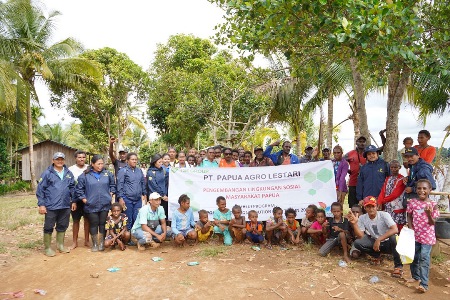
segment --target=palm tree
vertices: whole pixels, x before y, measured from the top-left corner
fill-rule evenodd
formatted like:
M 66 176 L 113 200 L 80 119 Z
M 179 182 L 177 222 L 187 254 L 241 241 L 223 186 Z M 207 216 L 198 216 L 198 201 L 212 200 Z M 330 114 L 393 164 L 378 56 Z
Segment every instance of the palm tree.
M 99 81 L 101 75 L 94 64 L 85 59 L 77 58 L 71 58 L 82 50 L 82 46 L 71 37 L 52 45 L 49 44 L 55 28 L 54 20 L 60 13 L 56 11 L 50 11 L 47 16 L 39 6 L 30 0 L 12 0 L 0 4 L 0 58 L 3 64 L 8 63 L 9 78 L 16 77 L 17 88 L 20 92 L 5 94 L 4 98 L 6 103 L 14 102 L 14 96 L 23 97 L 26 107 L 28 138 L 30 157 L 31 189 L 36 190 L 36 179 L 33 155 L 33 140 L 32 109 L 33 103 L 38 103 L 39 99 L 35 87 L 36 80 L 42 80 L 53 88 L 66 89 L 74 88 L 86 82 Z M 0 76 L 5 76 L 1 72 Z

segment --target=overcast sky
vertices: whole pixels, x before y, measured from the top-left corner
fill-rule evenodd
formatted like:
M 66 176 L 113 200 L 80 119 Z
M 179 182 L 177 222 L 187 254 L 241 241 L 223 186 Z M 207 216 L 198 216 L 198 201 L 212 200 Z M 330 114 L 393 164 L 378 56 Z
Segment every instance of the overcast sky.
M 86 0 L 71 1 L 53 0 L 43 0 L 47 10 L 57 10 L 62 14 L 58 19 L 55 34 L 55 41 L 68 37 L 73 37 L 82 43 L 86 49 L 96 49 L 108 46 L 125 53 L 145 70 L 149 67 L 158 43 L 166 43 L 170 35 L 181 34 L 191 34 L 203 38 L 211 38 L 214 34 L 214 26 L 221 22 L 222 11 L 205 0 L 165 0 L 161 1 L 135 0 L 124 1 Z M 386 105 L 387 95 L 374 94 L 369 96 L 366 102 L 369 129 L 380 144 L 378 132 L 386 126 Z M 411 136 L 416 140 L 417 132 L 424 127 L 417 120 L 418 112 L 406 104 L 402 104 L 399 122 L 400 139 L 399 148 L 404 137 Z M 46 118 L 41 123 L 56 123 L 62 120 L 65 124 L 71 119 L 64 110 L 51 109 L 45 89 L 41 86 L 38 90 Z M 431 132 L 432 138 L 429 143 L 439 147 L 444 136 L 444 128 L 450 124 L 449 118 L 433 116 L 428 119 L 425 128 Z M 339 142 L 346 152 L 353 148 L 353 127 L 351 121 L 347 121 L 341 126 L 342 130 L 339 136 Z M 335 111 L 334 120 L 335 124 L 343 120 L 351 113 L 345 98 L 340 98 L 335 101 L 334 107 Z M 450 139 L 444 145 L 450 148 Z

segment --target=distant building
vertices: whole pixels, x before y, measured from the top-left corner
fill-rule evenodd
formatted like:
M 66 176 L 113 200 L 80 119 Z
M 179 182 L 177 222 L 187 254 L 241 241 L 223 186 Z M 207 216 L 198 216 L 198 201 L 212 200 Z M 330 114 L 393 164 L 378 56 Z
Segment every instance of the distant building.
M 74 154 L 78 149 L 73 148 L 64 144 L 50 140 L 47 140 L 40 142 L 33 145 L 33 153 L 35 168 L 35 174 L 38 181 L 40 176 L 52 163 L 52 157 L 55 152 L 61 152 L 65 154 L 65 163 L 67 167 L 74 165 L 76 161 L 74 155 Z M 16 151 L 22 155 L 21 164 L 21 170 L 22 180 L 31 180 L 29 147 L 25 147 Z

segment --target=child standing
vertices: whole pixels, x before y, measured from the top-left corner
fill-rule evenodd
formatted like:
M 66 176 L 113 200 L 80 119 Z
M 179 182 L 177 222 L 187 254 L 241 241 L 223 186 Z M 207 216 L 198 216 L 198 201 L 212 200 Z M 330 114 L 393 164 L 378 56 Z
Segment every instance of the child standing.
M 389 213 L 396 224 L 399 232 L 406 223 L 406 210 L 403 205 L 403 196 L 405 188 L 405 185 L 403 180 L 404 176 L 398 173 L 401 167 L 400 164 L 397 160 L 390 161 L 390 169 L 391 175 L 387 177 L 382 188 L 377 200 L 379 210 L 382 210 L 384 205 L 384 211 Z
M 287 229 L 287 234 L 286 239 L 293 244 L 296 245 L 300 244 L 301 240 L 300 239 L 300 226 L 299 222 L 295 219 L 296 217 L 296 213 L 295 209 L 291 208 L 287 208 L 285 212 Z
M 229 225 L 231 237 L 232 237 L 235 243 L 239 243 L 243 242 L 246 234 L 246 229 L 245 218 L 242 214 L 242 210 L 240 206 L 238 205 L 234 205 L 232 209 L 232 213 L 234 217 L 230 222 Z
M 199 220 L 196 222 L 195 229 L 197 233 L 197 238 L 198 242 L 204 242 L 208 240 L 212 234 L 213 232 L 213 225 L 208 219 L 208 212 L 205 210 L 201 210 L 198 212 L 199 216 Z
M 285 222 L 283 218 L 283 210 L 279 207 L 274 207 L 273 211 L 273 215 L 266 222 L 266 237 L 267 243 L 266 247 L 269 249 L 272 249 L 272 244 L 280 244 L 281 247 L 285 247 L 286 245 L 284 240 L 287 234 L 287 227 Z
M 216 202 L 218 209 L 214 211 L 213 215 L 215 227 L 214 225 L 214 232 L 222 237 L 224 244 L 228 246 L 232 244 L 232 238 L 229 231 L 229 225 L 231 218 L 231 212 L 226 206 L 226 199 L 222 196 L 218 196 Z
M 323 227 L 323 225 L 326 220 L 326 215 L 324 210 L 322 209 L 317 209 L 316 212 L 316 219 L 307 231 L 307 233 L 311 235 L 311 237 L 315 242 L 317 244 L 321 246 L 325 243 L 326 239 L 324 234 L 326 231 L 326 227 Z
M 304 241 L 307 241 L 308 237 L 308 235 L 307 231 L 316 220 L 316 213 L 317 209 L 318 209 L 316 205 L 311 204 L 307 207 L 305 212 L 305 216 L 301 221 L 301 234 Z
M 182 247 L 185 243 L 187 239 L 196 240 L 197 238 L 197 234 L 195 230 L 194 231 L 195 223 L 193 213 L 190 207 L 190 198 L 186 194 L 182 194 L 179 198 L 178 202 L 180 206 L 173 214 L 172 219 L 172 231 L 175 245 Z
M 264 241 L 264 237 L 262 233 L 263 229 L 262 223 L 257 221 L 258 217 L 258 213 L 254 210 L 249 210 L 248 215 L 249 221 L 246 222 L 246 238 L 251 242 L 258 245 Z
M 432 188 L 431 182 L 425 179 L 419 179 L 416 185 L 416 191 L 419 199 L 411 199 L 408 203 L 407 207 L 408 219 L 408 224 L 409 228 L 413 229 L 415 233 L 415 255 L 413 263 L 410 266 L 412 277 L 413 278 L 407 281 L 412 283 L 414 282 L 419 283 L 418 290 L 423 293 L 428 290 L 428 281 L 430 265 L 430 260 L 432 245 L 436 244 L 435 227 L 435 219 L 440 216 L 437 207 L 437 203 L 429 199 L 429 194 Z
M 348 255 L 348 246 L 347 239 L 349 232 L 349 223 L 347 219 L 343 215 L 343 208 L 341 202 L 335 202 L 331 204 L 331 211 L 334 216 L 330 218 L 321 226 L 327 228 L 325 235 L 328 237 L 324 245 L 320 248 L 319 253 L 321 256 L 325 256 L 330 253 L 332 249 L 340 244 L 343 249 L 343 256 L 346 263 L 351 261 Z
M 108 234 L 105 239 L 104 245 L 106 249 L 107 248 L 118 245 L 123 252 L 126 248 L 125 245 L 129 242 L 130 238 L 130 233 L 127 228 L 127 223 L 128 219 L 126 215 L 122 211 L 122 207 L 119 202 L 114 202 L 111 207 L 111 215 L 107 217 L 105 228 Z

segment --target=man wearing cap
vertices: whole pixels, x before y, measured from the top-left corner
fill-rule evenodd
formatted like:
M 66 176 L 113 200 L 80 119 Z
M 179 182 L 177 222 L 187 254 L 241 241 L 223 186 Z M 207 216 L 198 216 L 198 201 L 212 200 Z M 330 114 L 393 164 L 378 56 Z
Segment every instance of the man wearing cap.
M 418 196 L 416 192 L 416 182 L 420 179 L 426 179 L 430 181 L 432 185 L 432 190 L 436 190 L 436 183 L 432 175 L 433 167 L 423 159 L 420 157 L 417 149 L 413 147 L 405 148 L 405 152 L 404 155 L 407 159 L 409 167 L 409 175 L 403 179 L 406 186 L 405 191 L 405 195 L 407 199 L 417 198 Z
M 370 145 L 365 148 L 363 155 L 367 162 L 360 169 L 356 187 L 357 197 L 361 206 L 362 204 L 362 200 L 369 195 L 379 195 L 382 188 L 384 184 L 384 182 L 390 171 L 389 166 L 383 159 L 379 157 L 379 150 L 375 145 Z
M 314 161 L 313 154 L 314 148 L 312 146 L 308 145 L 305 149 L 305 155 L 303 156 L 299 159 L 299 163 L 308 163 Z M 316 157 L 317 155 L 317 150 L 316 152 Z
M 80 200 L 77 204 L 77 209 L 71 212 L 73 223 L 73 229 L 72 227 L 73 235 L 73 243 L 71 249 L 75 249 L 78 245 L 77 240 L 78 242 L 78 238 L 81 216 L 84 220 L 84 238 L 85 240 L 84 245 L 89 248 L 89 221 L 87 215 L 84 211 L 84 203 Z M 75 159 L 77 163 L 68 168 L 72 173 L 74 177 L 75 183 L 76 185 L 79 176 L 87 169 L 88 165 L 85 164 L 86 158 L 86 151 L 77 150 L 74 154 Z
M 363 155 L 364 150 L 366 141 L 366 139 L 364 136 L 360 136 L 356 141 L 356 149 L 351 151 L 344 155 L 344 159 L 346 159 L 349 163 L 350 169 L 349 173 L 350 173 L 348 185 L 348 202 L 350 209 L 354 205 L 359 203 L 356 194 L 356 189 L 359 171 L 360 171 L 360 167 L 366 163 L 366 160 Z
M 259 146 L 258 146 L 254 148 L 255 159 L 250 163 L 249 167 L 259 167 L 270 166 L 274 166 L 274 165 L 273 161 L 269 158 L 268 157 L 264 157 L 263 152 L 263 148 Z
M 200 167 L 209 168 L 215 168 L 219 167 L 219 165 L 215 158 L 215 151 L 214 147 L 209 147 L 206 152 L 206 156 L 203 160 L 200 166 Z
M 149 203 L 141 208 L 131 230 L 131 234 L 137 239 L 138 250 L 144 250 L 147 244 L 152 247 L 156 247 L 166 239 L 168 231 L 165 218 L 166 216 L 163 207 L 160 205 L 162 197 L 159 193 L 154 192 L 149 195 Z
M 114 167 L 115 175 L 116 179 L 117 177 L 120 169 L 126 166 L 127 164 L 126 158 L 128 153 L 127 149 L 121 148 L 119 148 L 119 159 L 116 158 L 114 151 L 113 146 L 116 141 L 117 140 L 113 137 L 110 138 L 109 149 L 109 155 L 112 163 Z
M 381 211 L 377 211 L 377 202 L 375 196 L 367 196 L 362 202 L 367 213 L 359 216 L 351 211 L 348 213 L 347 217 L 353 228 L 356 239 L 353 245 L 359 252 L 353 251 L 355 258 L 362 252 L 366 253 L 374 258 L 373 263 L 376 264 L 381 264 L 381 253 L 392 254 L 394 259 L 394 269 L 392 276 L 397 277 L 401 277 L 403 272 L 402 270 L 403 266 L 399 255 L 395 248 L 397 244 L 396 237 L 398 229 L 396 224 L 388 212 Z
M 331 152 L 329 148 L 326 147 L 322 149 L 322 153 L 323 157 L 320 160 L 320 161 L 331 160 Z
M 274 146 L 278 146 L 280 144 L 280 140 L 278 140 L 268 146 L 267 147 L 263 154 L 265 158 L 266 157 L 270 158 L 276 166 L 280 165 L 299 164 L 299 158 L 294 154 L 290 154 L 291 148 L 291 143 L 288 141 L 284 141 L 282 145 L 282 150 L 279 151 L 275 153 L 271 153 Z
M 44 229 L 44 237 L 45 255 L 52 257 L 56 254 L 51 248 L 51 240 L 54 226 L 57 232 L 56 237 L 57 250 L 62 253 L 67 253 L 71 251 L 64 247 L 64 235 L 69 225 L 70 213 L 71 209 L 76 211 L 76 202 L 73 202 L 74 196 L 75 181 L 72 173 L 65 165 L 65 155 L 60 152 L 56 152 L 53 156 L 53 164 L 46 170 L 42 174 L 39 180 L 36 195 L 38 200 L 39 214 L 45 214 Z

